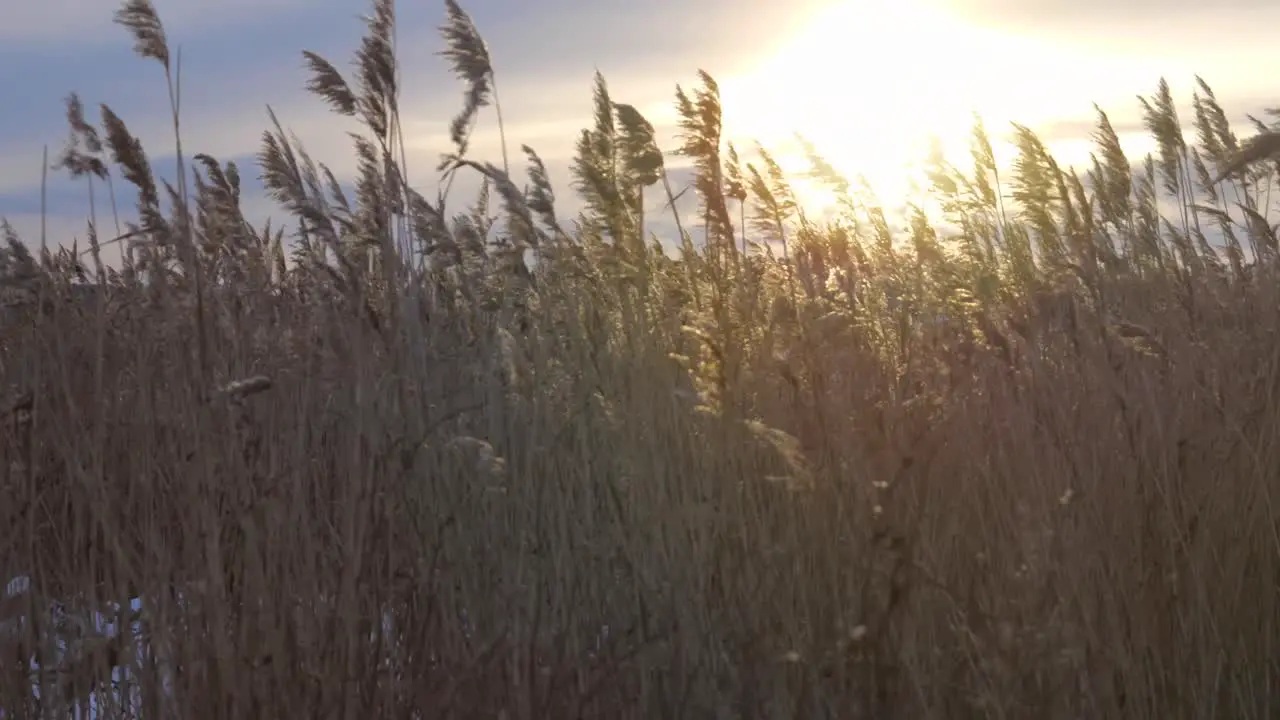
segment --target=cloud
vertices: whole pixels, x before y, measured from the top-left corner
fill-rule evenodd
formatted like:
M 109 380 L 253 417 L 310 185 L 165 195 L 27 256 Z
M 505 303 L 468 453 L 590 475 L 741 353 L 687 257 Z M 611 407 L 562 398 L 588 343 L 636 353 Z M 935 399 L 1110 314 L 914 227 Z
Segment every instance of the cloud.
M 101 30 L 120 4 L 98 0 L 43 0 L 37 3 L 16 3 L 5 9 L 5 22 L 0 25 L 0 41 L 11 49 L 28 50 L 45 46 L 62 45 L 65 53 L 67 43 L 74 43 L 74 50 L 81 51 L 114 40 Z M 222 0 L 214 4 L 203 0 L 159 0 L 156 4 L 168 34 L 199 31 L 205 33 L 231 29 L 271 20 L 286 12 L 309 6 L 332 4 L 323 0 L 308 2 L 301 0 Z
M 1274 15 L 1277 6 L 1270 0 L 1225 0 L 1211 5 L 1195 0 L 1131 0 L 1121 3 L 1104 0 L 961 0 L 953 4 L 962 15 L 984 21 L 1026 28 L 1052 29 L 1064 26 L 1090 26 L 1094 34 L 1104 34 L 1115 28 L 1131 28 L 1135 25 L 1181 28 L 1192 32 L 1207 19 L 1260 18 Z
M 1093 53 L 1106 53 L 1126 60 L 1114 66 L 1118 72 L 1138 64 L 1157 67 L 1162 74 L 1177 76 L 1199 73 L 1213 83 L 1221 83 L 1219 90 L 1244 94 L 1274 93 L 1271 75 L 1252 71 L 1268 57 L 1274 45 L 1274 28 L 1280 25 L 1280 5 L 1270 0 L 1225 0 L 1213 4 L 1192 0 L 1070 0 L 926 0 L 934 4 L 942 4 L 973 25 L 1052 44 L 1067 43 Z

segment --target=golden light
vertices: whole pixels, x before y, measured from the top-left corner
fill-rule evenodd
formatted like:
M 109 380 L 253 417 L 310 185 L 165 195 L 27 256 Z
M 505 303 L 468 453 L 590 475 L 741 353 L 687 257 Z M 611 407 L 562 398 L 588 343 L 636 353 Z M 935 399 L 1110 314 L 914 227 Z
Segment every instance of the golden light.
M 886 201 L 902 200 L 934 136 L 943 141 L 947 157 L 965 169 L 970 168 L 968 142 L 975 112 L 983 115 L 1000 159 L 1010 159 L 1012 150 L 1002 143 L 1012 120 L 1030 126 L 1061 119 L 1092 120 L 1091 103 L 1124 102 L 1126 108 L 1135 104 L 1134 96 L 1152 86 L 1159 77 L 1148 64 L 1117 55 L 1125 50 L 1020 36 L 965 21 L 962 0 L 843 0 L 818 13 L 782 50 L 721 81 L 726 135 L 737 143 L 756 138 L 777 155 L 785 170 L 800 170 L 806 165 L 792 139 L 797 132 L 813 143 L 829 162 L 850 176 L 865 175 L 873 189 Z

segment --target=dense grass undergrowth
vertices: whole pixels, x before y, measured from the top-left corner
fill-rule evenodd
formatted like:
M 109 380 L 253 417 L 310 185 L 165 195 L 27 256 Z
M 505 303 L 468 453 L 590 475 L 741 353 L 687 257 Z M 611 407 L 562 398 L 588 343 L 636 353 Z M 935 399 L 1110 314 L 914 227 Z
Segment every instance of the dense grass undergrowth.
M 19 578 L 0 599 L 0 717 L 65 717 L 92 704 L 98 718 L 1280 718 L 1280 444 L 1280 252 L 1267 213 L 1277 172 L 1268 131 L 1241 145 L 1207 84 L 1194 93 L 1194 138 L 1185 138 L 1166 84 L 1142 108 L 1159 153 L 1132 166 L 1100 110 L 1095 164 L 1082 176 L 1059 167 L 1033 132 L 1015 125 L 1018 162 L 1001 175 L 982 125 L 975 126 L 971 168 L 932 159 L 930 199 L 955 233 L 936 230 L 924 209 L 897 235 L 872 197 L 813 155 L 814 174 L 839 196 L 839 212 L 814 221 L 767 151 L 743 159 L 723 140 L 715 80 L 678 93 L 682 153 L 695 164 L 700 215 L 674 258 L 644 228 L 646 190 L 674 195 L 651 125 L 597 80 L 594 126 L 582 133 L 573 173 L 586 210 L 563 226 L 541 161 L 526 147 L 527 181 L 466 154 L 479 113 L 497 102 L 489 56 L 467 14 L 447 0 L 446 55 L 468 90 L 441 173 L 481 173 L 486 191 L 462 213 L 404 183 L 391 0 L 375 0 L 351 79 L 310 53 L 311 91 L 364 125 L 354 188 L 345 189 L 277 124 L 263 136 L 261 177 L 291 220 L 277 229 L 252 227 L 241 214 L 239 169 L 193 155 L 174 188 L 155 179 L 144 150 L 111 109 L 92 125 L 74 95 L 68 103 L 72 142 L 58 160 L 101 205 L 121 181 L 137 188 L 138 204 L 120 267 L 104 267 L 95 232 L 84 254 L 64 248 L 31 252 L 10 232 L 2 278 L 11 309 L 0 345 L 5 394 L 0 439 L 0 579 Z M 149 0 L 130 0 L 116 16 L 176 90 L 164 31 Z

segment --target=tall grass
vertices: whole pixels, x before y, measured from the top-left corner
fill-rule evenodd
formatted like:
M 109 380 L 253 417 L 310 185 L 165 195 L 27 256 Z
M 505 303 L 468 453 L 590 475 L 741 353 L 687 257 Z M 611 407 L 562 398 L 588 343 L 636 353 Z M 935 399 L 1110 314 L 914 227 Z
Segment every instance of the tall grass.
M 144 58 L 162 65 L 172 94 L 179 186 L 161 182 L 123 119 L 104 105 L 94 125 L 75 96 L 67 105 L 72 138 L 59 163 L 98 197 L 104 183 L 128 183 L 139 197 L 133 223 L 103 240 L 94 208 L 88 250 L 42 248 L 35 254 L 8 231 L 2 281 L 11 306 L 0 348 L 5 388 L 0 446 L 0 578 L 22 578 L 0 597 L 0 717 L 63 717 L 92 706 L 97 717 L 899 718 L 1272 718 L 1280 716 L 1280 254 L 1270 221 L 1274 134 L 1241 144 L 1207 84 L 1196 89 L 1190 139 L 1165 83 L 1142 106 L 1158 154 L 1132 163 L 1099 109 L 1093 166 L 1082 176 L 1062 168 L 1030 129 L 1014 126 L 1018 161 L 1001 174 L 984 127 L 975 125 L 971 167 L 932 158 L 930 199 L 958 233 L 945 233 L 916 207 L 907 233 L 895 233 L 875 199 L 812 152 L 814 174 L 838 195 L 840 212 L 815 221 L 768 151 L 742 156 L 722 139 L 718 87 L 709 75 L 677 94 L 682 152 L 697 169 L 698 222 L 678 225 L 683 251 L 671 258 L 645 227 L 646 197 L 675 198 L 651 124 L 596 79 L 594 124 L 582 133 L 573 170 L 584 211 L 563 224 L 542 161 L 527 147 L 528 179 L 468 155 L 470 131 L 498 105 L 490 55 L 466 12 L 446 0 L 445 55 L 467 89 L 441 176 L 479 172 L 486 192 L 463 212 L 405 183 L 392 0 L 375 0 L 351 77 L 309 53 L 310 90 L 366 128 L 354 141 L 359 174 L 347 189 L 276 123 L 264 134 L 258 169 L 289 223 L 256 228 L 241 213 L 241 168 L 182 151 L 177 63 L 150 0 L 129 0 L 117 16 Z M 100 261 L 106 241 L 125 245 L 120 268 Z

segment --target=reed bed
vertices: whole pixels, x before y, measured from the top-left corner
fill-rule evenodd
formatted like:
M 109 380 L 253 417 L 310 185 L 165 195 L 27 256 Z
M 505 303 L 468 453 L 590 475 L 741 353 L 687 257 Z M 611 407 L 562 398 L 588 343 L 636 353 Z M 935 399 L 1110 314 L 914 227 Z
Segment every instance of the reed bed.
M 0 717 L 193 718 L 1280 718 L 1280 260 L 1270 192 L 1280 175 L 1271 127 L 1241 142 L 1208 85 L 1200 82 L 1186 122 L 1163 81 L 1142 110 L 1159 152 L 1131 162 L 1099 109 L 1092 168 L 1062 169 L 1031 130 L 1014 125 L 1018 161 L 1001 173 L 982 123 L 975 124 L 970 166 L 932 158 L 929 191 L 899 233 L 862 182 L 842 177 L 812 150 L 813 175 L 839 197 L 839 211 L 814 219 L 767 150 L 741 154 L 722 139 L 718 86 L 709 74 L 677 93 L 681 152 L 696 167 L 697 223 L 676 217 L 678 251 L 665 251 L 644 221 L 676 193 L 650 123 L 596 78 L 594 120 L 581 136 L 572 172 L 583 209 L 571 223 L 560 214 L 543 164 L 531 147 L 488 163 L 467 153 L 477 122 L 501 122 L 495 70 L 477 28 L 455 0 L 445 0 L 443 51 L 466 90 L 440 176 L 481 175 L 479 198 L 425 197 L 404 182 L 392 0 L 374 0 L 351 74 L 308 52 L 309 88 L 333 111 L 359 120 L 357 177 L 344 184 L 274 123 L 252 170 L 186 151 L 175 98 L 176 185 L 161 181 L 122 117 L 104 105 L 92 121 L 75 95 L 67 103 L 71 139 L 56 165 L 83 182 L 95 222 L 116 192 L 138 200 L 123 238 L 90 232 L 87 247 L 33 246 L 6 232 L 0 459 L 0 579 L 14 579 L 0 594 Z M 127 0 L 115 17 L 177 98 L 176 67 L 151 0 Z M 258 172 L 287 221 L 256 228 L 241 212 L 241 172 Z M 118 266 L 101 262 L 108 242 L 123 248 Z

